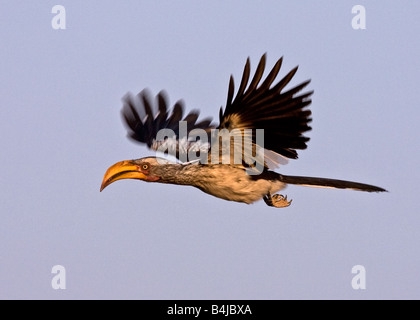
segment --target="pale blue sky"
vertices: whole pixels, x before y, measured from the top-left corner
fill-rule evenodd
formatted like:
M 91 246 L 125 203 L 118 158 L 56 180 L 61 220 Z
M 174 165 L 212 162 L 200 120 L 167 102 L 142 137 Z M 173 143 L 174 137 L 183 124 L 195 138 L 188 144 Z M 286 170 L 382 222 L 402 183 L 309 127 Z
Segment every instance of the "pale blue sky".
M 108 298 L 149 299 L 372 299 L 420 297 L 419 210 L 418 198 L 419 158 L 418 126 L 419 116 L 419 19 L 420 5 L 418 1 L 178 1 L 1 1 L 0 6 L 0 161 L 2 172 L 0 191 L 0 298 L 75 299 Z M 383 194 L 289 186 L 284 192 L 294 202 L 288 209 L 269 208 L 263 201 L 250 205 L 230 202 L 215 198 L 189 187 L 154 184 L 128 180 L 117 182 L 99 194 L 102 177 L 108 167 L 117 161 L 154 155 L 151 151 L 128 140 L 120 118 L 121 98 L 129 91 L 136 93 L 148 86 L 154 94 L 165 88 L 172 103 L 183 98 L 188 109 L 199 108 L 202 115 L 217 118 L 219 107 L 225 104 L 230 73 L 239 81 L 246 58 L 250 57 L 253 70 L 265 51 L 270 68 L 280 56 L 285 56 L 281 76 L 297 65 L 301 66 L 292 84 L 311 78 L 313 122 L 308 149 L 299 153 L 299 159 L 277 170 L 284 174 L 320 176 L 358 181 L 378 185 L 391 191 Z M 53 290 L 51 268 L 56 264 L 64 265 L 67 273 L 67 290 Z M 351 8 L 357 4 L 365 5 L 367 30 L 353 30 Z M 365 266 L 367 290 L 353 290 L 351 268 L 359 264 Z M 51 9 L 57 3 L 66 8 L 66 30 L 53 30 Z

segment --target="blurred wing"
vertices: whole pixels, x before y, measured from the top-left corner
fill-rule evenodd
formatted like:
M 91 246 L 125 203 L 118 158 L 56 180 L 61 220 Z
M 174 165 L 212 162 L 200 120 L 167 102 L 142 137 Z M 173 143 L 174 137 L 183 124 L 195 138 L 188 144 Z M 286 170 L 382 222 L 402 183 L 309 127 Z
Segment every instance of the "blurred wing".
M 188 115 L 183 118 L 183 101 L 176 102 L 170 115 L 168 112 L 168 100 L 165 93 L 161 91 L 156 97 L 154 102 L 148 90 L 144 90 L 135 96 L 128 94 L 123 98 L 123 105 L 122 114 L 123 120 L 127 128 L 129 138 L 134 141 L 146 144 L 150 149 L 173 155 L 182 161 L 186 161 L 188 152 L 201 150 L 207 152 L 209 148 L 210 134 L 211 129 L 216 128 L 211 123 L 211 118 L 207 118 L 197 123 L 199 115 L 199 111 L 191 111 Z M 201 133 L 205 132 L 207 136 L 203 142 L 194 135 L 194 129 L 202 129 Z M 191 136 L 191 140 L 187 139 Z
M 294 159 L 298 157 L 296 149 L 303 149 L 307 147 L 306 142 L 310 139 L 302 134 L 312 129 L 309 126 L 311 111 L 304 108 L 311 103 L 310 97 L 313 91 L 297 95 L 301 90 L 309 84 L 310 80 L 306 81 L 299 85 L 286 91 L 282 91 L 297 71 L 297 67 L 292 70 L 282 79 L 276 83 L 274 81 L 279 73 L 283 58 L 279 59 L 265 79 L 261 82 L 265 67 L 266 55 L 264 54 L 249 85 L 248 84 L 250 73 L 250 63 L 248 57 L 244 70 L 242 78 L 237 94 L 234 99 L 234 81 L 231 75 L 225 112 L 220 108 L 220 122 L 219 129 L 226 129 L 230 132 L 236 128 L 236 135 L 241 135 L 251 140 L 251 148 L 264 147 L 264 165 L 271 168 L 283 162 L 289 158 Z M 255 134 L 256 129 L 264 129 L 263 145 L 258 140 Z M 245 148 L 241 151 L 245 153 Z

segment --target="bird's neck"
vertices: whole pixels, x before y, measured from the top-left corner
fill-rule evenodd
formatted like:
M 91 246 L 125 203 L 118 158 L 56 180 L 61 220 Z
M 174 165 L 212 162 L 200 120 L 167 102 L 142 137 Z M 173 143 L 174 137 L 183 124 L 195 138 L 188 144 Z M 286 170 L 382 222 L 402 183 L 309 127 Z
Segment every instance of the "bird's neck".
M 199 170 L 199 165 L 191 164 L 167 164 L 155 169 L 155 174 L 161 178 L 157 182 L 170 184 L 185 185 L 195 185 L 195 179 L 196 175 Z

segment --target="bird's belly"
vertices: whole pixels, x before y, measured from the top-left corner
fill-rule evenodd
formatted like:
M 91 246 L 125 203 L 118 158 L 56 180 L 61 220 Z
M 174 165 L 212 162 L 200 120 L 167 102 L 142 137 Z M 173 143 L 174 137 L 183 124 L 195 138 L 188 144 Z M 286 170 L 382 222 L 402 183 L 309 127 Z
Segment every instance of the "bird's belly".
M 285 184 L 277 180 L 255 179 L 250 178 L 243 170 L 239 170 L 234 174 L 230 173 L 225 175 L 209 176 L 205 183 L 196 186 L 201 190 L 216 197 L 231 201 L 242 202 L 249 204 L 259 200 L 268 193 L 274 193 L 285 188 Z

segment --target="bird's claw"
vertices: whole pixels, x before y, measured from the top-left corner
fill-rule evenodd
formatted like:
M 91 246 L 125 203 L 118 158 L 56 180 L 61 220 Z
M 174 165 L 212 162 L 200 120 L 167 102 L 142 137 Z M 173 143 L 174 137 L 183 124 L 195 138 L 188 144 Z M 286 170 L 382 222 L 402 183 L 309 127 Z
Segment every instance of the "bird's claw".
M 285 196 L 278 194 L 276 194 L 272 196 L 273 204 L 274 206 L 279 208 L 286 207 L 290 206 L 292 202 L 292 200 L 288 201 L 287 199 L 287 195 Z
M 272 195 L 272 196 L 269 194 L 264 197 L 264 201 L 265 201 L 267 205 L 279 208 L 287 207 L 291 205 L 292 201 L 293 200 L 288 201 L 287 199 L 287 195 L 285 196 L 278 194 Z

